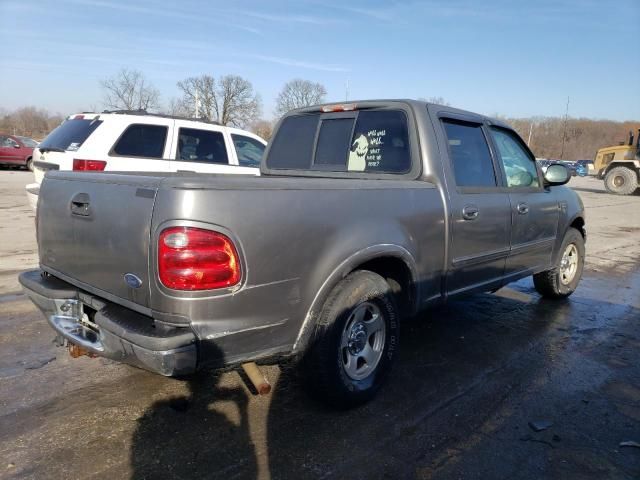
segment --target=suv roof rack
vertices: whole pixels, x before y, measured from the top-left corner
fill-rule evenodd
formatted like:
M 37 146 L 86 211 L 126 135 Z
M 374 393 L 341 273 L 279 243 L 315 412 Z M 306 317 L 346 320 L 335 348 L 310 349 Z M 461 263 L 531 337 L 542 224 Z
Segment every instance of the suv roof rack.
M 124 109 L 114 110 L 106 110 L 106 109 L 101 112 L 82 112 L 85 113 L 93 113 L 112 114 L 135 115 L 142 115 L 181 120 L 194 121 L 216 125 L 222 125 L 220 122 L 206 119 L 204 118 L 197 118 L 182 116 L 165 114 L 155 113 L 150 113 L 143 109 L 131 110 Z

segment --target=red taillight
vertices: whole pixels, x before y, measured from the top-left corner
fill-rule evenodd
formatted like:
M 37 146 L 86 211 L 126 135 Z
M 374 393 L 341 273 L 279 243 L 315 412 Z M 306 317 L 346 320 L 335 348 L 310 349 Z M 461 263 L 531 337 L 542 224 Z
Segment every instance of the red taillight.
M 171 227 L 162 231 L 159 238 L 158 253 L 158 268 L 160 281 L 166 287 L 178 290 L 208 290 L 229 287 L 237 284 L 241 278 L 241 268 L 237 252 L 231 240 L 226 236 L 220 233 L 204 229 L 188 227 Z
M 105 167 L 107 166 L 107 161 L 78 159 L 73 159 L 73 171 L 104 171 Z
M 357 107 L 355 103 L 350 103 L 352 104 L 342 104 L 328 105 L 321 107 L 321 111 L 325 113 L 336 112 L 352 111 L 356 110 Z

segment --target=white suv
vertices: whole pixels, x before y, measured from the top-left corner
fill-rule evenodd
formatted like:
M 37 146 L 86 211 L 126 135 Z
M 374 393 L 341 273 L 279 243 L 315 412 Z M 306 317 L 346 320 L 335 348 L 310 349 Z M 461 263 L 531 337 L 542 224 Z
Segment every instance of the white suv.
M 36 182 L 25 186 L 30 205 L 36 209 L 40 185 L 47 170 L 104 171 L 192 172 L 259 175 L 259 165 L 266 143 L 263 139 L 249 132 L 215 123 L 147 113 L 143 111 L 114 111 L 99 113 L 84 113 L 70 116 L 46 137 L 33 152 L 33 168 Z

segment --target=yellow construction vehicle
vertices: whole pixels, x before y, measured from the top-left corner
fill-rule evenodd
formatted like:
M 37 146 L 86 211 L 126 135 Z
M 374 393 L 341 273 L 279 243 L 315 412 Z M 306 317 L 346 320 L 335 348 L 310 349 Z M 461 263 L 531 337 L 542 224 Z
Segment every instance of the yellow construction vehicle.
M 633 132 L 629 132 L 629 139 L 626 145 L 623 142 L 622 145 L 606 147 L 598 150 L 594 162 L 594 168 L 597 173 L 597 177 L 604 180 L 605 187 L 608 192 L 621 195 L 629 195 L 634 193 L 638 187 L 640 175 L 640 130 L 639 128 L 635 146 Z

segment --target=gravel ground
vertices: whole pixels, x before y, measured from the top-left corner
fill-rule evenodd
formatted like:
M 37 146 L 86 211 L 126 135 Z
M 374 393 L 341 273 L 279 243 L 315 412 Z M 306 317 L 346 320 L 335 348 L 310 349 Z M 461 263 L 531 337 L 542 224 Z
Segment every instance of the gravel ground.
M 0 171 L 0 478 L 286 478 L 540 479 L 640 479 L 640 448 L 620 443 L 640 440 L 640 196 L 620 197 L 605 194 L 600 180 L 576 177 L 570 184 L 582 197 L 587 211 L 587 260 L 582 284 L 568 302 L 542 301 L 528 278 L 494 294 L 481 294 L 428 311 L 418 319 L 403 326 L 401 354 L 392 378 L 375 401 L 355 411 L 333 412 L 305 396 L 294 372 L 290 368 L 266 367 L 264 371 L 275 387 L 269 397 L 254 396 L 235 370 L 222 373 L 205 372 L 189 379 L 168 379 L 102 359 L 74 359 L 51 343 L 53 335 L 42 316 L 20 292 L 15 274 L 37 264 L 34 217 L 27 204 L 23 186 L 33 179 L 28 172 Z

